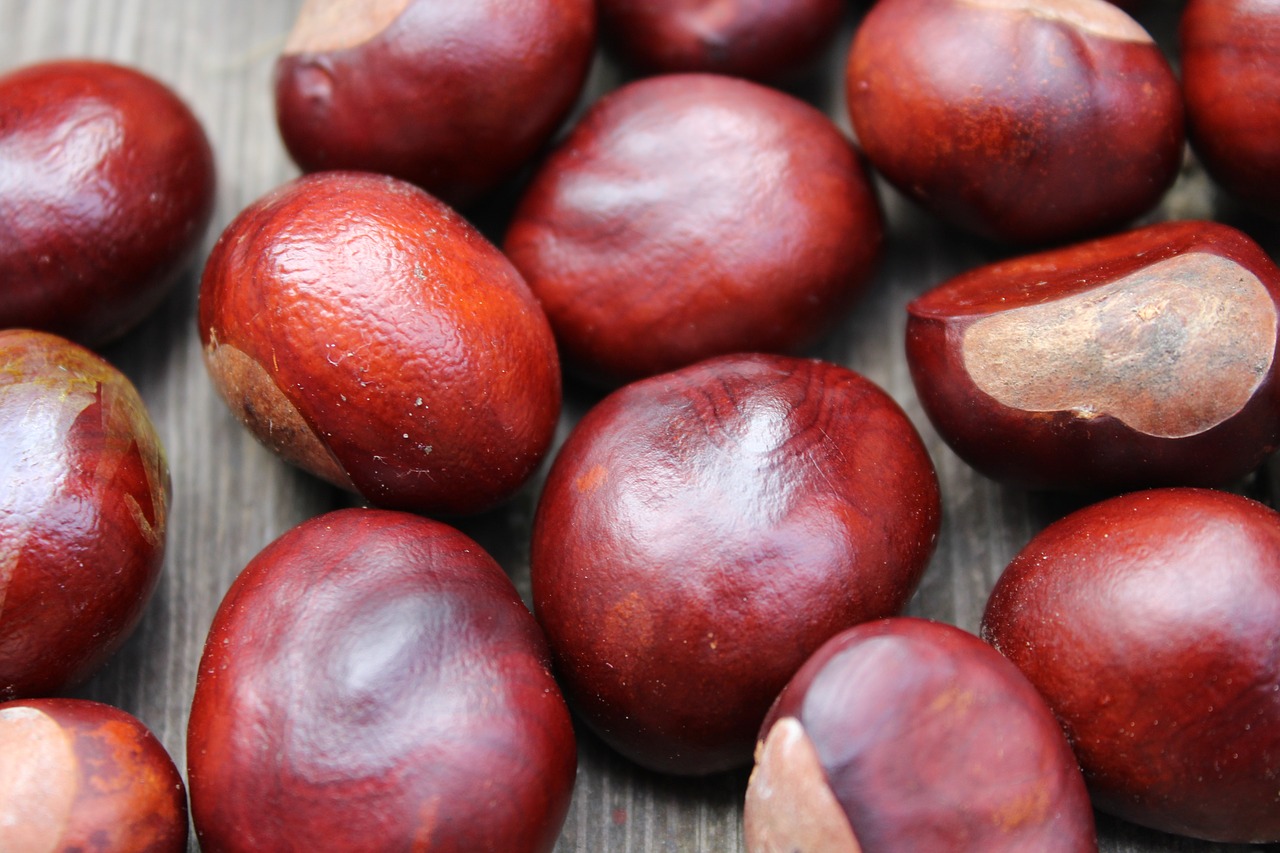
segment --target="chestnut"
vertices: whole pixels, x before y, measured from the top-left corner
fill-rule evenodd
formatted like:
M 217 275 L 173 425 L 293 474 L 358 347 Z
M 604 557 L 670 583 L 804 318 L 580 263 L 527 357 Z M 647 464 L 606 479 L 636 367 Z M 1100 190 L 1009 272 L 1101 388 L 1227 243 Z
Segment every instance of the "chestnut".
M 994 851 L 1054 853 L 1088 853 L 1098 850 L 1092 809 L 1081 772 L 1061 729 L 1042 698 L 1019 670 L 976 636 L 950 625 L 909 617 L 876 620 L 847 629 L 829 640 L 807 660 L 781 693 L 763 725 L 745 803 L 744 822 L 747 853 L 859 853 L 863 850 Z
M 156 585 L 163 562 L 171 481 L 163 449 L 140 395 L 124 375 L 96 354 L 63 338 L 39 331 L 11 329 L 0 332 L 0 543 L 0 700 L 55 693 L 84 679 L 106 661 L 134 629 Z
M 1247 2 L 1243 0 L 1189 0 L 1182 13 L 1179 34 L 1184 93 L 1191 144 L 1208 172 L 1228 191 L 1268 214 L 1280 200 L 1280 8 L 1273 3 Z
M 1248 473 L 1280 444 L 1280 381 L 1277 376 L 1280 270 L 1248 236 L 1223 224 L 1190 221 L 1166 223 L 989 265 L 964 273 L 915 299 L 908 307 L 906 350 L 911 373 L 923 407 L 940 434 L 961 457 L 989 477 L 1030 487 L 1112 491 L 1160 485 L 1224 486 Z
M 846 69 L 846 97 L 853 127 L 867 159 L 899 190 L 956 227 L 996 241 L 1025 244 L 1062 242 L 1112 230 L 1153 208 L 1177 176 L 1184 155 L 1183 109 L 1179 85 L 1159 46 L 1135 20 L 1106 0 L 881 0 L 871 8 L 855 34 Z
M 186 798 L 181 776 L 164 747 L 141 721 L 123 710 L 85 699 L 48 698 L 9 701 L 0 707 L 0 833 L 0 849 L 14 853 L 45 851 L 52 853 L 80 853 L 84 851 L 145 851 L 149 853 L 181 853 L 187 849 L 188 825 Z
M 982 635 L 1018 666 L 1039 690 L 1066 729 L 1098 809 L 1162 831 L 1217 841 L 1254 843 L 1280 840 L 1280 789 L 1275 780 L 1280 753 L 1280 513 L 1239 495 L 1214 490 L 1171 488 L 1126 494 L 1078 510 L 1044 529 L 1017 554 L 994 587 L 982 621 Z
M 117 339 L 151 313 L 190 267 L 206 231 L 212 213 L 215 189 L 214 161 L 209 143 L 199 120 L 171 89 L 141 70 L 100 61 L 58 60 L 23 67 L 0 77 L 0 261 L 0 327 L 26 327 L 48 331 L 92 347 Z
M 773 699 L 809 654 L 843 627 L 900 612 L 914 591 L 933 552 L 939 524 L 939 492 L 933 466 L 911 422 L 889 396 L 862 376 L 833 363 L 756 354 L 725 356 L 630 384 L 606 397 L 581 419 L 552 465 L 535 513 L 530 553 L 534 611 L 546 631 L 565 693 L 583 720 L 617 751 L 644 767 L 674 774 L 708 774 L 749 764 L 758 728 Z
M 446 4 L 435 0 L 307 0 L 275 66 L 274 94 L 277 124 L 288 152 L 304 171 L 348 169 L 387 173 L 414 183 L 456 207 L 477 204 L 510 179 L 543 147 L 574 105 L 585 82 L 595 48 L 596 21 L 594 0 L 470 0 Z
M 550 672 L 545 639 L 505 573 L 475 542 L 449 526 L 411 514 L 375 509 L 347 509 L 324 514 L 289 530 L 258 554 L 233 583 L 213 620 L 198 673 L 188 729 L 188 766 L 193 821 L 204 853 L 276 850 L 353 850 L 510 851 L 551 851 L 569 805 L 576 769 L 575 737 L 567 708 Z
M 254 435 L 288 461 L 381 507 L 465 515 L 487 509 L 511 496 L 535 470 L 551 442 L 561 403 L 559 363 L 550 327 L 532 292 L 500 251 L 448 206 L 408 183 L 387 176 L 350 172 L 325 172 L 297 178 L 253 203 L 228 226 L 210 254 L 201 283 L 198 320 L 206 367 L 218 391 L 234 414 Z
M 633 82 L 599 99 L 537 172 L 517 208 L 503 244 L 543 304 L 570 370 L 606 387 L 682 367 L 705 358 L 742 351 L 796 352 L 820 339 L 862 292 L 881 253 L 883 226 L 878 202 L 850 143 L 826 116 L 790 95 L 744 80 L 709 74 L 669 74 Z
M 600 27 L 615 52 L 629 65 L 645 73 L 708 72 L 739 76 L 764 82 L 786 82 L 809 69 L 837 35 L 846 5 L 842 0 L 743 0 L 731 3 L 708 0 L 602 0 L 599 4 Z

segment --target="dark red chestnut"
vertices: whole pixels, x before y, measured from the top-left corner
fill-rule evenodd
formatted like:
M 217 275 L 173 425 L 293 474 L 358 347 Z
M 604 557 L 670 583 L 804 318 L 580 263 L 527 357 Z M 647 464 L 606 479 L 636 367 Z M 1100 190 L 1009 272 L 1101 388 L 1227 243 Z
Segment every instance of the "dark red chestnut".
M 601 29 L 624 61 L 645 73 L 706 72 L 734 75 L 767 82 L 784 81 L 812 67 L 836 36 L 846 5 L 842 0 L 740 0 L 728 3 L 712 0 L 600 0 L 599 9 Z
M 579 422 L 552 467 L 535 515 L 530 563 L 535 611 L 547 634 L 567 696 L 586 722 L 622 754 L 649 768 L 680 774 L 706 774 L 749 763 L 759 725 L 774 698 L 810 653 L 844 627 L 899 612 L 915 590 L 933 550 L 939 522 L 939 494 L 932 464 L 913 426 L 889 396 L 863 377 L 837 365 L 779 356 L 725 356 L 625 386 L 598 404 Z
M 170 489 L 169 471 L 159 440 L 139 394 L 124 375 L 89 350 L 49 333 L 0 329 L 0 531 L 0 699 L 55 693 L 89 676 L 121 645 L 138 621 L 158 579 L 163 560 Z
M 941 623 L 905 617 L 873 621 L 845 630 L 824 644 L 799 670 L 772 707 L 762 729 L 743 814 L 748 853 L 856 853 L 878 851 L 1090 853 L 1097 850 L 1093 813 L 1081 772 L 1060 727 L 1044 701 L 1018 669 L 974 635 Z
M 1184 8 L 1179 32 L 1184 94 L 1192 146 L 1211 175 L 1229 191 L 1269 214 L 1280 200 L 1280 4 L 1258 0 L 1191 0 Z
M 878 203 L 850 144 L 828 118 L 807 104 L 773 89 L 726 76 L 664 75 L 631 83 L 599 100 L 538 172 L 518 208 L 503 245 L 544 305 L 569 368 L 607 386 L 681 367 L 707 357 L 743 351 L 795 351 L 815 341 L 831 327 L 864 288 L 881 250 L 882 225 Z
M 152 311 L 190 265 L 208 226 L 215 193 L 214 162 L 209 143 L 197 118 L 169 88 L 139 70 L 101 62 L 63 60 L 29 66 L 0 77 L 0 281 L 0 326 L 40 328 L 94 347 L 119 337 Z
M 1102 810 L 1163 831 L 1227 842 L 1280 841 L 1280 656 L 1280 514 L 1247 498 L 1212 490 L 1166 489 L 1127 494 L 1077 511 L 1042 531 L 1014 558 L 994 588 L 983 619 L 983 634 L 1027 675 L 1061 720 L 1082 766 L 1096 805 Z
M 179 773 L 167 751 L 142 722 L 126 712 L 97 702 L 77 699 L 32 699 L 0 703 L 0 826 L 0 849 L 14 853 L 85 853 L 89 851 L 137 851 L 141 853 L 181 853 L 187 849 L 188 826 L 185 790 Z
M 453 205 L 471 205 L 511 178 L 544 145 L 575 103 L 586 77 L 595 48 L 595 7 L 592 0 L 470 0 L 446 4 L 430 0 L 310 0 L 303 7 L 275 68 L 275 100 L 278 125 L 288 151 L 303 170 L 353 169 L 387 173 L 418 184 Z
M 1153 485 L 1224 485 L 1249 472 L 1280 444 L 1280 382 L 1277 377 L 1280 271 L 1251 239 L 1231 227 L 1208 222 L 1168 223 L 982 267 L 952 279 L 909 304 L 906 352 L 920 401 L 942 437 L 968 462 L 990 477 L 1031 487 L 1118 490 Z
M 848 59 L 846 96 L 854 130 L 870 162 L 895 186 L 934 213 L 962 228 L 992 239 L 1022 243 L 1058 242 L 1116 228 L 1152 208 L 1176 177 L 1183 155 L 1183 112 L 1179 85 L 1159 47 L 1137 22 L 1106 0 L 881 0 L 872 7 L 857 31 Z
M 193 820 L 203 852 L 285 850 L 428 850 L 446 853 L 551 851 L 567 811 L 576 770 L 575 738 L 567 708 L 549 670 L 545 639 L 505 573 L 475 542 L 448 526 L 405 513 L 352 509 L 316 517 L 284 534 L 255 557 L 232 585 L 213 622 L 200 666 L 188 729 L 188 762 Z
M 228 226 L 209 258 L 201 285 L 199 327 L 209 374 L 234 414 L 265 444 L 291 462 L 382 507 L 461 514 L 482 511 L 510 496 L 532 474 L 551 442 L 561 405 L 559 363 L 551 330 L 533 294 L 503 254 L 446 205 L 401 180 L 362 172 L 315 173 L 288 183 L 250 206 Z

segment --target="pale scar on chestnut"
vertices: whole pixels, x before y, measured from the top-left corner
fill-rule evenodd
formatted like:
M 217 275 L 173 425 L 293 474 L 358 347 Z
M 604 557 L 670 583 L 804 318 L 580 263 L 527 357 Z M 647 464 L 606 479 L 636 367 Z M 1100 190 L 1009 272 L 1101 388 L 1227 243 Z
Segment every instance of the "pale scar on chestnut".
M 1074 27 L 1086 33 L 1118 41 L 1153 43 L 1154 39 L 1144 28 L 1125 12 L 1105 0 L 962 0 L 971 7 L 1020 13 L 1047 20 L 1060 22 Z
M 744 830 L 748 849 L 762 853 L 861 853 L 862 849 L 842 808 L 831 790 L 815 747 L 796 717 L 784 717 L 771 727 L 764 741 L 757 745 L 756 762 L 749 781 L 744 808 Z
M 411 0 L 322 0 L 306 0 L 287 39 L 284 49 L 285 54 L 330 52 L 352 48 L 371 40 L 385 30 L 411 4 Z
M 34 853 L 57 850 L 68 821 L 78 784 L 76 778 L 77 761 L 69 738 L 59 724 L 43 712 L 31 708 L 15 707 L 0 711 L 0 753 L 6 757 L 0 764 L 0 849 L 8 851 L 30 851 Z
M 1020 307 L 978 319 L 964 331 L 962 347 L 963 365 L 976 386 L 1005 407 L 1031 412 L 1073 412 L 1082 419 L 1108 415 L 1145 434 L 1163 438 L 1179 438 L 1200 434 L 1226 421 L 1245 406 L 1271 370 L 1277 342 L 1277 310 L 1267 290 L 1256 276 L 1226 258 L 1206 253 L 1191 253 L 1164 260 L 1106 285 L 1049 302 Z

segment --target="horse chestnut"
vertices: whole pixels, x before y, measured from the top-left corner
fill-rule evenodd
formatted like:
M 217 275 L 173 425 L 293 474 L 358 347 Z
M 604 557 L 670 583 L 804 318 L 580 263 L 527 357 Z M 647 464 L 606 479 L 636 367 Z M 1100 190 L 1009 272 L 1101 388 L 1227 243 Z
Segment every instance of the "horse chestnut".
M 545 628 L 567 696 L 587 723 L 620 753 L 649 768 L 681 774 L 706 774 L 749 763 L 758 727 L 773 699 L 810 652 L 846 626 L 901 611 L 915 589 L 932 553 L 939 524 L 939 494 L 932 464 L 910 421 L 886 393 L 854 372 L 829 363 L 766 355 L 724 356 L 628 385 L 607 397 L 581 419 L 553 464 L 535 514 L 531 555 L 534 611 Z
M 146 851 L 150 853 L 181 853 L 187 849 L 188 823 L 185 791 L 180 774 L 166 750 L 144 724 L 127 712 L 96 702 L 77 699 L 32 699 L 0 703 L 0 834 L 0 849 L 14 853 L 43 850 L 52 853 L 80 853 L 84 851 Z
M 47 333 L 24 330 L 2 330 L 0 338 L 0 546 L 0 699 L 55 693 L 89 676 L 122 644 L 138 622 L 156 584 L 163 561 L 171 482 L 164 452 L 141 398 L 126 377 L 103 359 L 79 345 Z
M 0 77 L 0 284 L 0 326 L 39 328 L 93 347 L 118 338 L 150 313 L 188 268 L 204 236 L 213 208 L 215 185 L 213 154 L 200 122 L 171 90 L 142 71 L 105 62 L 60 60 L 25 67 Z
M 748 853 L 790 853 L 794 851 L 858 853 L 862 850 L 981 851 L 1084 853 L 1097 850 L 1093 813 L 1081 772 L 1059 725 L 1040 696 L 1019 670 L 974 635 L 941 623 L 906 617 L 873 621 L 842 631 L 812 655 L 780 694 L 762 728 L 744 814 Z
M 289 461 L 382 507 L 461 514 L 489 509 L 516 491 L 538 466 L 552 439 L 561 401 L 559 364 L 552 332 L 533 294 L 503 255 L 457 213 L 419 189 L 391 177 L 350 172 L 304 175 L 255 202 L 227 227 L 208 260 L 201 285 L 199 319 L 206 365 L 220 395 L 255 436 Z
M 1174 488 L 1126 494 L 1076 511 L 1040 532 L 1011 562 L 993 589 L 982 622 L 982 633 L 1029 677 L 1065 727 L 1098 808 L 1161 831 L 1220 841 L 1246 843 L 1280 841 L 1280 615 L 1280 513 L 1235 494 L 1209 490 Z
M 1277 355 L 1280 350 L 1280 270 L 1248 236 L 1227 226 L 1208 222 L 1167 223 L 991 265 L 964 273 L 909 304 L 906 351 L 920 401 L 942 437 L 968 462 L 991 477 L 1032 487 L 1118 490 L 1151 485 L 1223 485 L 1249 472 L 1280 444 L 1280 382 L 1277 378 Z
M 545 639 L 505 573 L 474 541 L 437 521 L 386 510 L 348 509 L 313 518 L 283 535 L 254 558 L 232 585 L 214 619 L 200 664 L 188 730 L 188 761 L 193 819 L 202 850 L 208 853 L 274 850 L 431 850 L 443 853 L 551 851 L 567 811 L 576 771 L 575 739 L 567 708 L 549 670 Z

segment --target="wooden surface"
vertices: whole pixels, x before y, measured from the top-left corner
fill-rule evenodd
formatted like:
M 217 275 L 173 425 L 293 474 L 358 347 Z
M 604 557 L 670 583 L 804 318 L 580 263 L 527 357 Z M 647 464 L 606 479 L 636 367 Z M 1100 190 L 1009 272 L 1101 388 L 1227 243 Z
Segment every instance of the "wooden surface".
M 194 323 L 198 271 L 193 270 L 155 316 L 125 340 L 103 351 L 138 384 L 165 443 L 172 468 L 174 500 L 164 576 L 137 632 L 103 672 L 75 693 L 122 707 L 146 721 L 183 767 L 185 723 L 204 636 L 221 597 L 235 575 L 260 548 L 294 524 L 352 500 L 277 461 L 234 422 L 206 380 Z M 215 148 L 220 181 L 214 225 L 206 240 L 206 250 L 233 215 L 260 195 L 296 174 L 277 137 L 270 98 L 270 68 L 302 0 L 0 0 L 0 70 L 55 56 L 92 56 L 126 62 L 157 75 L 185 97 L 205 124 Z M 999 251 L 961 239 L 885 191 L 891 247 L 872 292 L 817 354 L 859 370 L 887 389 L 907 410 L 927 440 L 942 482 L 945 519 L 937 555 L 909 611 L 976 630 L 986 594 L 1005 563 L 1037 529 L 1070 507 L 1069 503 L 997 486 L 972 473 L 940 443 L 921 414 L 902 357 L 903 307 L 910 297 L 956 273 L 999 256 Z M 740 851 L 740 815 L 746 773 L 699 780 L 672 780 L 635 769 L 583 732 L 579 778 L 559 851 Z M 538 487 L 536 480 L 504 509 L 459 525 L 492 551 L 528 599 L 527 534 Z M 1246 228 L 1275 256 L 1280 244 L 1276 232 L 1237 212 L 1214 193 L 1190 159 L 1188 169 L 1165 204 L 1152 218 L 1216 216 Z M 1263 849 L 1210 844 L 1161 835 L 1101 817 L 1102 851 L 1215 851 Z M 839 82 L 843 55 L 857 12 L 829 57 L 827 73 L 805 94 L 847 128 Z M 1151 0 L 1142 21 L 1169 47 L 1179 4 L 1171 0 Z M 1275 506 L 1276 460 L 1239 488 Z M 603 58 L 593 72 L 586 99 L 617 84 L 619 73 Z M 570 386 L 560 438 L 592 399 Z M 496 237 L 502 224 L 500 211 L 482 224 Z

